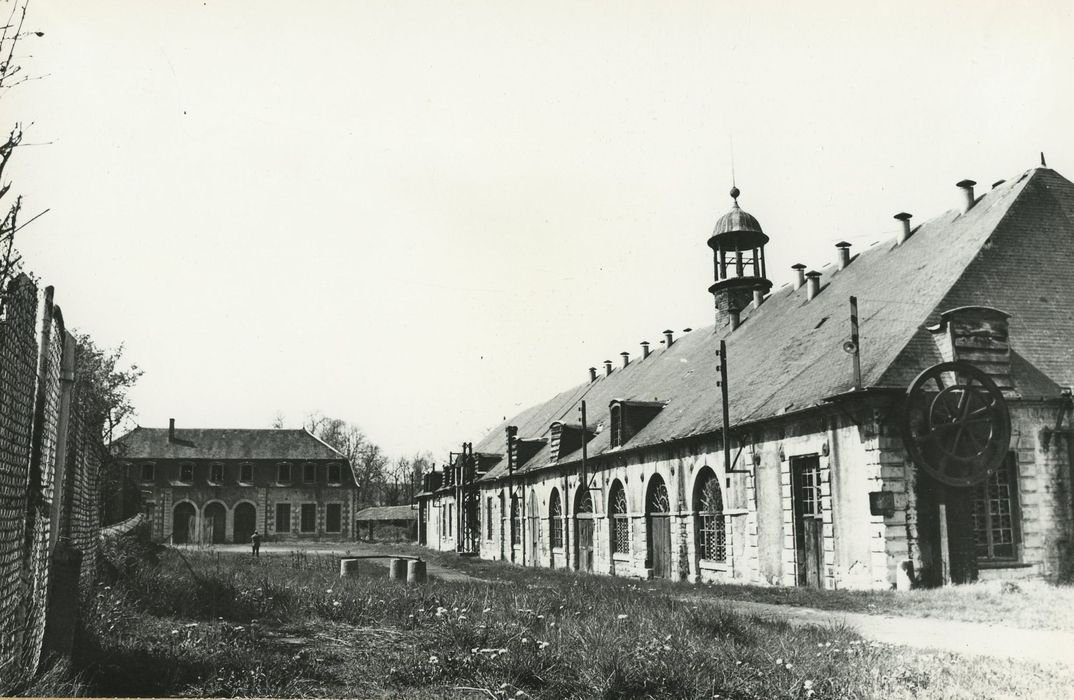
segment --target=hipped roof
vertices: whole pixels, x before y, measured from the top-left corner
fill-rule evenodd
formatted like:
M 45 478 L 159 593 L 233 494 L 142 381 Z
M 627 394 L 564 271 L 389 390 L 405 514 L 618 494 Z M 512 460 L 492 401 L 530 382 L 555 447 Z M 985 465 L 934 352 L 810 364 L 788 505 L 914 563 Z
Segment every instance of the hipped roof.
M 745 310 L 737 331 L 710 326 L 689 333 L 596 381 L 575 386 L 502 422 L 474 447 L 477 451 L 506 454 L 505 426 L 517 425 L 519 438 L 546 437 L 553 421 L 576 422 L 580 400 L 586 400 L 590 427 L 608 423 L 608 404 L 615 399 L 665 402 L 665 407 L 623 447 L 629 449 L 719 431 L 722 426 L 721 391 L 718 385 L 720 340 L 727 342 L 730 425 L 744 424 L 813 407 L 836 395 L 853 389 L 852 358 L 840 348 L 850 335 L 849 296 L 858 297 L 862 386 L 906 388 L 906 372 L 893 371 L 907 366 L 916 373 L 933 362 L 919 334 L 937 318 L 937 310 L 991 237 L 1004 227 L 1012 229 L 1025 224 L 1008 220 L 1017 203 L 1023 219 L 1043 213 L 1059 219 L 1059 229 L 1067 238 L 1055 244 L 1071 248 L 1074 214 L 1074 185 L 1050 169 L 1037 167 L 989 191 L 966 214 L 956 209 L 917 226 L 909 240 L 898 246 L 894 239 L 873 245 L 854 256 L 847 268 L 823 267 L 820 295 L 809 301 L 805 285 L 796 291 L 788 284 L 774 291 L 759 308 Z M 1027 383 L 1044 392 L 1074 382 L 1072 363 L 1046 361 L 1048 337 L 1019 336 L 1012 331 L 1011 343 L 1018 351 L 1011 364 Z M 603 430 L 587 444 L 590 457 L 611 453 L 610 430 Z M 521 467 L 521 473 L 549 465 L 550 449 L 547 445 Z M 505 457 L 483 478 L 493 479 L 506 475 Z M 1074 338 L 1074 321 L 1068 312 L 1063 321 L 1067 339 Z M 1032 365 L 1046 364 L 1064 377 L 1041 375 Z M 1001 296 L 993 301 L 1001 308 L 1020 302 Z M 558 463 L 579 460 L 581 451 L 562 456 Z M 1023 288 L 1033 281 L 1018 277 Z
M 292 461 L 315 460 L 346 460 L 343 455 L 304 429 L 263 429 L 177 428 L 174 432 L 175 441 L 169 438 L 169 429 L 138 427 L 115 441 L 121 457 L 127 459 L 193 459 L 216 460 L 269 460 Z

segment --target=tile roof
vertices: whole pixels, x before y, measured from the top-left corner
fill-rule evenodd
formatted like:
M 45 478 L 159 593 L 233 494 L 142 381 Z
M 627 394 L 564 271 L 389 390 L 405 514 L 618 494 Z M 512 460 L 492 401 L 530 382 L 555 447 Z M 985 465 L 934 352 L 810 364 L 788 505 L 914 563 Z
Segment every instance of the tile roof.
M 417 520 L 417 510 L 408 505 L 395 506 L 370 507 L 359 511 L 355 516 L 357 521 L 381 521 L 404 520 Z
M 343 455 L 305 430 L 267 429 L 175 429 L 175 442 L 169 440 L 169 429 L 138 427 L 112 443 L 120 449 L 122 457 L 130 459 L 206 459 L 229 460 L 335 460 L 346 459 Z
M 629 448 L 718 431 L 722 426 L 721 392 L 716 384 L 720 364 L 716 354 L 721 338 L 727 342 L 730 425 L 747 423 L 825 403 L 823 399 L 852 389 L 852 358 L 840 348 L 849 335 L 849 296 L 858 296 L 863 386 L 904 388 L 917 373 L 937 360 L 935 344 L 924 329 L 945 308 L 980 302 L 1012 313 L 1011 343 L 1016 381 L 1047 393 L 1061 383 L 1074 384 L 1074 367 L 1066 350 L 1074 340 L 1074 318 L 1065 303 L 1074 295 L 1074 260 L 1056 268 L 1053 246 L 1063 247 L 1062 261 L 1074 256 L 1074 184 L 1047 168 L 1036 168 L 985 193 L 967 213 L 952 210 L 918 226 L 901 246 L 889 239 L 856 254 L 847 268 L 824 267 L 820 295 L 808 302 L 805 285 L 797 291 L 788 285 L 774 291 L 759 308 L 745 310 L 739 330 L 697 329 L 598 380 L 574 387 L 505 421 L 474 446 L 476 451 L 505 454 L 505 426 L 516 425 L 519 438 L 547 437 L 552 421 L 577 421 L 579 401 L 586 399 L 590 426 L 605 425 L 588 446 L 590 456 L 611 453 L 608 406 L 614 399 L 667 402 L 665 407 L 625 445 Z M 974 296 L 956 286 L 996 237 L 1028 237 L 1043 230 L 1058 238 L 1036 251 L 1036 272 L 1050 281 L 1049 297 L 1056 308 L 1042 312 L 1033 292 L 1038 280 L 1007 264 L 1003 280 L 987 279 L 993 264 L 978 271 L 975 286 L 989 288 L 990 294 Z M 522 473 L 548 464 L 551 450 L 547 445 L 521 467 Z M 507 473 L 504 458 L 483 478 L 492 480 Z M 1055 313 L 1062 313 L 1062 335 L 1052 332 Z M 1020 314 L 1036 323 L 1033 329 L 1014 319 Z M 580 451 L 560 459 L 560 463 L 580 459 Z

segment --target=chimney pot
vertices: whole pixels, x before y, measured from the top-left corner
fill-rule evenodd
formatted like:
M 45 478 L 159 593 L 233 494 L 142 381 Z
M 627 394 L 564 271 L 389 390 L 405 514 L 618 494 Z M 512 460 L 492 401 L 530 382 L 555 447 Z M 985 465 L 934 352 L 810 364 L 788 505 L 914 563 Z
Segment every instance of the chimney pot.
M 843 241 L 836 244 L 837 250 L 837 257 L 838 269 L 841 270 L 845 269 L 850 263 L 850 250 L 851 244 L 847 242 Z
M 729 323 L 730 329 L 733 333 L 739 326 L 740 324 L 740 310 L 732 308 L 728 310 Z
M 806 267 L 804 264 L 799 263 L 792 265 L 792 269 L 796 271 L 796 277 L 794 283 L 794 289 L 797 290 L 801 288 L 805 282 L 805 271 Z
M 665 343 L 666 347 L 670 347 L 673 342 L 673 331 L 669 329 L 663 331 L 665 338 Z
M 897 244 L 900 245 L 906 241 L 911 236 L 911 226 L 910 222 L 912 215 L 906 212 L 902 212 L 894 215 L 894 218 L 902 222 L 902 229 L 897 238 Z
M 169 437 L 168 435 L 169 442 L 175 442 L 175 419 L 170 417 L 169 422 Z
M 597 377 L 597 368 L 595 367 L 588 368 L 589 372 L 590 382 L 596 381 Z
M 819 294 L 820 288 L 820 281 L 821 273 L 815 271 L 811 271 L 805 275 L 808 279 L 807 284 L 807 300 L 812 300 Z
M 612 360 L 605 360 L 604 362 L 605 368 L 605 372 L 606 376 L 610 376 L 613 370 L 612 367 Z
M 620 353 L 622 360 L 622 367 L 624 368 L 628 366 L 630 361 L 629 356 L 629 352 L 624 351 Z
M 966 179 L 955 184 L 962 190 L 965 196 L 962 213 L 968 212 L 975 204 L 974 191 L 974 187 L 977 183 L 974 181 Z
M 761 288 L 757 288 L 753 290 L 753 305 L 755 309 L 760 307 L 764 300 L 764 292 Z
M 642 357 L 643 359 L 649 356 L 650 352 L 650 345 L 648 341 L 641 341 L 640 345 L 642 349 Z

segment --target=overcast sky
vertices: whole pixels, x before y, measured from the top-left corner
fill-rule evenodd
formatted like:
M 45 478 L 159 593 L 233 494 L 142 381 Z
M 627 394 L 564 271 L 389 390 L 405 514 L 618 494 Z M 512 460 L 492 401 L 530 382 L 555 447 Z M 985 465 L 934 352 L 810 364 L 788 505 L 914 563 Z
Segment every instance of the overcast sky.
M 959 205 L 955 181 L 970 177 L 984 187 L 1038 164 L 1041 149 L 1058 172 L 1074 178 L 1073 5 L 1065 2 L 791 3 L 220 2 L 32 2 L 28 27 L 45 35 L 25 42 L 25 68 L 43 79 L 21 85 L 3 98 L 5 121 L 33 122 L 19 151 L 9 173 L 25 200 L 23 219 L 50 207 L 51 211 L 19 234 L 28 267 L 55 288 L 67 321 L 107 345 L 126 344 L 126 355 L 146 371 L 133 396 L 141 426 L 267 427 L 278 411 L 295 427 L 314 409 L 355 422 L 392 455 L 431 449 L 439 462 L 463 441 L 477 441 L 505 416 L 586 379 L 588 367 L 661 339 L 661 330 L 712 325 L 711 256 L 705 240 L 730 201 L 732 139 L 741 203 L 769 233 L 768 271 L 778 287 L 798 261 L 817 269 L 832 259 L 839 239 L 861 246 L 894 235 L 903 209 L 922 221 Z

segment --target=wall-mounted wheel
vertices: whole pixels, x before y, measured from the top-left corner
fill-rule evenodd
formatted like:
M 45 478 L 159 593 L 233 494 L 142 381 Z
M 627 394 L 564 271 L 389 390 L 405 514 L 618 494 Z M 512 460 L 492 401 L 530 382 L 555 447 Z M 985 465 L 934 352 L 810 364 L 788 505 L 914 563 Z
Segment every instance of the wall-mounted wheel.
M 1009 411 L 1001 390 L 984 372 L 966 361 L 942 362 L 927 369 L 917 376 L 908 389 L 902 419 L 902 428 L 904 444 L 913 461 L 927 473 L 940 482 L 954 487 L 968 487 L 983 481 L 1002 463 L 1010 446 L 1011 430 Z

